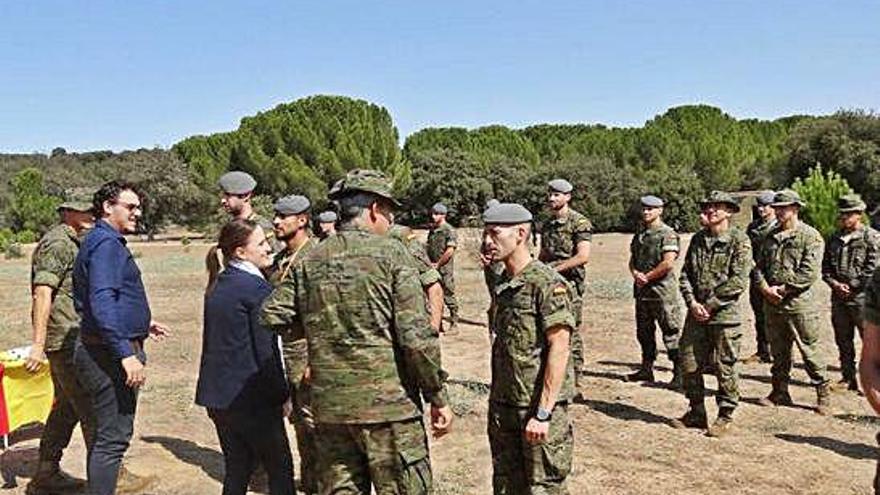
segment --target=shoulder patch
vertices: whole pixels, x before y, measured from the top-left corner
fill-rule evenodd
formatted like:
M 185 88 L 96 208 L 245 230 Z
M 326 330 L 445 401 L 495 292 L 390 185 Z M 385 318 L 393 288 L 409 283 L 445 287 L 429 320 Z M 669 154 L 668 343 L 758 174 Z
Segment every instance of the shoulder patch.
M 560 282 L 554 287 L 553 291 L 553 295 L 564 295 L 568 293 L 568 289 L 565 283 L 564 282 Z

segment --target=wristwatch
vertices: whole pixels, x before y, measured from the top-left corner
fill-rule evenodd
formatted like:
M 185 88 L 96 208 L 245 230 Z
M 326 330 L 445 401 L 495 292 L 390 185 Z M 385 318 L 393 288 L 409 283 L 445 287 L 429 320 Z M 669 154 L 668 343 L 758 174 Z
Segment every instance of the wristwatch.
M 540 422 L 549 422 L 552 416 L 552 412 L 543 408 L 539 406 L 535 414 L 535 419 Z

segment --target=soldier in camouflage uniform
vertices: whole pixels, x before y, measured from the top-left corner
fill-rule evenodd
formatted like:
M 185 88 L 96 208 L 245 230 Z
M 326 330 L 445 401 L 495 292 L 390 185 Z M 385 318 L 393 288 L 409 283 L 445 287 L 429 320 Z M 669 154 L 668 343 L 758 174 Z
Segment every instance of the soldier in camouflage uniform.
M 293 268 L 293 272 L 264 302 L 260 322 L 270 328 L 296 328 L 306 336 L 317 444 L 318 493 L 371 493 L 371 486 L 377 495 L 430 493 L 432 481 L 426 434 L 422 419 L 422 399 L 431 405 L 432 426 L 436 436 L 448 432 L 453 416 L 447 403 L 445 383 L 446 373 L 441 369 L 439 337 L 429 324 L 417 270 L 411 256 L 400 242 L 385 235 L 391 224 L 391 207 L 397 204 L 391 195 L 391 184 L 381 173 L 369 170 L 353 170 L 331 190 L 331 197 L 340 205 L 340 224 L 337 234 L 321 242 Z
M 746 291 L 753 262 L 750 242 L 746 234 L 740 228 L 730 226 L 730 217 L 739 210 L 738 202 L 728 193 L 714 190 L 701 204 L 700 220 L 703 228 L 693 236 L 686 255 L 680 278 L 680 290 L 689 309 L 681 341 L 681 356 L 685 393 L 689 401 L 689 409 L 684 416 L 673 421 L 673 426 L 679 428 L 707 428 L 707 436 L 721 437 L 729 431 L 734 411 L 739 402 L 738 374 L 741 331 L 740 296 Z M 714 364 L 718 385 L 716 400 L 719 409 L 716 421 L 708 428 L 704 401 L 705 392 L 703 370 L 707 364 Z M 708 363 L 709 358 L 714 357 L 715 363 Z
M 317 494 L 317 481 L 315 477 L 315 449 L 314 420 L 310 404 L 310 386 L 303 377 L 307 367 L 307 343 L 300 332 L 291 332 L 289 328 L 279 332 L 282 340 L 282 352 L 294 407 L 290 419 L 294 426 L 300 462 L 301 483 L 299 488 L 309 494 Z M 268 274 L 268 281 L 276 288 L 291 276 L 295 267 L 316 246 L 316 240 L 310 236 L 310 201 L 303 196 L 291 195 L 277 200 L 274 205 L 275 214 L 273 221 L 275 238 L 284 243 L 285 247 L 274 256 L 274 260 Z
M 334 234 L 336 230 L 336 224 L 338 217 L 334 211 L 328 210 L 321 212 L 318 216 L 318 224 L 317 235 L 322 240 Z
M 819 342 L 820 334 L 816 306 L 813 296 L 813 287 L 819 278 L 824 247 L 822 236 L 813 228 L 799 220 L 799 211 L 805 204 L 794 190 L 784 190 L 776 193 L 773 206 L 776 211 L 778 225 L 768 235 L 763 245 L 753 274 L 765 300 L 766 327 L 773 359 L 771 393 L 759 402 L 766 406 L 793 404 L 788 390 L 792 360 L 792 343 L 796 344 L 802 356 L 806 370 L 817 391 L 817 413 L 825 415 L 830 414 L 830 392 L 826 369 L 819 352 Z
M 278 252 L 284 247 L 282 242 L 275 238 L 272 222 L 261 216 L 254 210 L 251 202 L 257 182 L 251 175 L 240 171 L 233 171 L 225 174 L 217 181 L 222 193 L 220 201 L 222 207 L 230 216 L 230 220 L 238 218 L 249 220 L 254 222 L 261 226 L 267 237 L 274 252 Z
M 862 317 L 861 313 L 865 298 L 864 289 L 868 284 L 880 260 L 880 233 L 870 227 L 863 225 L 862 218 L 867 206 L 857 194 L 842 196 L 838 202 L 840 230 L 836 231 L 827 242 L 822 267 L 822 279 L 831 287 L 832 321 L 836 343 L 838 347 L 842 378 L 838 383 L 842 388 L 858 391 L 858 386 L 855 374 L 855 349 L 854 345 L 855 329 L 859 331 L 860 336 L 863 332 Z
M 48 358 L 54 389 L 55 402 L 41 437 L 37 471 L 27 488 L 27 494 L 51 493 L 85 488 L 85 482 L 71 477 L 59 468 L 63 449 L 67 447 L 76 424 L 80 422 L 87 449 L 93 444 L 96 426 L 89 395 L 78 382 L 72 360 L 74 344 L 78 335 L 80 319 L 74 308 L 72 293 L 72 269 L 79 247 L 79 236 L 93 224 L 91 204 L 85 201 L 66 201 L 58 207 L 63 221 L 47 232 L 40 240 L 33 254 L 31 271 L 33 340 L 26 367 L 31 372 L 37 372 Z
M 541 247 L 539 260 L 551 266 L 573 285 L 577 294 L 574 309 L 577 326 L 571 337 L 571 351 L 574 364 L 576 381 L 584 365 L 584 355 L 583 342 L 580 332 L 583 301 L 585 294 L 585 267 L 589 260 L 593 226 L 587 218 L 569 206 L 573 189 L 572 184 L 563 179 L 554 179 L 548 183 L 548 206 L 554 218 L 545 224 L 541 233 Z
M 864 325 L 862 353 L 859 365 L 859 372 L 862 389 L 870 404 L 876 413 L 880 414 L 880 270 L 875 270 L 864 290 L 863 327 Z M 878 462 L 873 485 L 875 494 L 880 494 L 880 462 Z M 880 434 L 877 434 L 877 440 L 880 444 Z
M 628 381 L 654 381 L 653 366 L 657 353 L 655 336 L 656 326 L 659 326 L 669 358 L 673 365 L 673 376 L 670 384 L 677 389 L 681 384 L 678 344 L 681 327 L 680 309 L 674 274 L 674 264 L 680 250 L 679 238 L 676 232 L 662 221 L 663 200 L 651 195 L 640 198 L 642 210 L 642 228 L 631 239 L 629 267 L 634 280 L 633 289 L 636 312 L 637 338 L 642 352 L 642 366 L 637 372 L 627 376 Z
M 390 236 L 401 241 L 413 257 L 419 273 L 419 280 L 425 294 L 426 309 L 429 315 L 430 324 L 436 331 L 440 332 L 443 310 L 443 291 L 441 283 L 441 276 L 431 263 L 424 245 L 416 239 L 415 233 L 408 227 L 398 224 L 394 224 L 389 231 Z
M 431 211 L 432 219 L 431 229 L 427 241 L 427 253 L 434 267 L 440 273 L 444 296 L 444 304 L 449 311 L 451 326 L 445 331 L 450 335 L 456 333 L 459 316 L 455 292 L 454 273 L 454 253 L 457 246 L 457 242 L 455 230 L 446 220 L 448 208 L 440 202 L 433 206 Z
M 766 236 L 777 226 L 775 211 L 771 205 L 776 194 L 772 191 L 764 191 L 757 197 L 753 220 L 748 226 L 746 231 L 751 243 L 754 260 L 757 264 L 757 258 L 761 251 L 761 246 Z M 750 281 L 749 301 L 755 317 L 755 328 L 757 349 L 756 353 L 744 361 L 749 363 L 757 362 L 768 363 L 772 362 L 766 331 L 766 319 L 764 313 L 764 300 L 759 286 L 754 282 L 755 278 L 751 276 Z
M 531 213 L 519 204 L 501 204 L 484 211 L 484 242 L 492 259 L 503 262 L 504 270 L 496 287 L 493 324 L 496 336 L 492 346 L 492 376 L 487 427 L 493 462 L 493 491 L 497 495 L 534 494 L 567 494 L 566 479 L 572 467 L 573 434 L 567 408 L 574 395 L 574 377 L 569 351 L 572 331 L 576 328 L 573 291 L 568 282 L 549 266 L 532 258 L 529 249 Z

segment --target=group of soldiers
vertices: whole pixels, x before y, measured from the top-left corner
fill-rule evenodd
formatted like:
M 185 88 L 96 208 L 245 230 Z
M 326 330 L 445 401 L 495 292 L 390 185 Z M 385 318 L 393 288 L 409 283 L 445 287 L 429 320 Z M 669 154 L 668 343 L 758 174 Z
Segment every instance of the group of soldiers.
M 279 335 L 294 408 L 291 416 L 301 460 L 301 491 L 312 493 L 430 493 L 432 478 L 423 408 L 429 406 L 430 427 L 436 437 L 448 432 L 453 421 L 438 337 L 458 333 L 459 317 L 453 274 L 456 237 L 443 203 L 432 206 L 429 239 L 423 246 L 408 228 L 393 224 L 396 202 L 389 179 L 374 170 L 353 170 L 331 188 L 329 198 L 337 208 L 312 218 L 310 199 L 293 194 L 276 200 L 272 222 L 257 215 L 251 203 L 257 182 L 245 172 L 230 172 L 220 178 L 221 204 L 231 217 L 259 223 L 272 242 L 276 257 L 267 277 L 275 289 L 262 305 L 261 324 Z M 880 234 L 861 222 L 866 204 L 853 194 L 840 199 L 840 230 L 825 243 L 818 232 L 798 218 L 804 203 L 794 190 L 759 195 L 756 219 L 745 232 L 730 222 L 741 206 L 730 193 L 714 191 L 700 202 L 701 230 L 692 237 L 677 282 L 674 268 L 681 248 L 678 234 L 662 220 L 664 201 L 656 196 L 641 197 L 641 226 L 631 242 L 629 267 L 633 280 L 637 338 L 642 354 L 641 368 L 625 378 L 630 381 L 654 381 L 657 326 L 673 367 L 672 388 L 683 388 L 690 406 L 674 427 L 706 429 L 710 437 L 728 434 L 739 399 L 738 374 L 743 320 L 738 299 L 748 290 L 755 313 L 758 353 L 749 359 L 771 363 L 772 390 L 760 403 L 773 407 L 793 404 L 788 392 L 792 344 L 797 345 L 817 394 L 817 412 L 828 415 L 830 380 L 818 352 L 819 330 L 813 289 L 820 276 L 832 288 L 832 321 L 840 354 L 842 387 L 857 390 L 853 338 L 862 329 L 861 306 L 877 262 Z M 567 493 L 566 480 L 571 468 L 574 435 L 567 407 L 578 400 L 584 361 L 581 326 L 593 226 L 587 218 L 570 207 L 574 186 L 563 178 L 548 182 L 547 208 L 551 218 L 541 229 L 540 252 L 533 258 L 534 216 L 522 205 L 491 200 L 486 206 L 480 255 L 490 296 L 489 322 L 492 346 L 488 425 L 495 494 Z M 75 315 L 68 315 L 65 269 L 76 254 L 76 239 L 88 223 L 88 204 L 69 202 L 61 206 L 63 224 L 46 235 L 35 251 L 33 285 L 36 302 L 47 286 L 51 297 L 50 341 L 38 331 L 29 366 L 35 369 L 47 353 L 61 402 L 52 415 L 67 414 L 68 421 L 51 421 L 41 443 L 41 463 L 29 494 L 73 484 L 57 465 L 77 419 L 88 429 L 89 417 L 76 408 L 75 378 L 63 369 L 64 356 L 52 359 L 65 338 L 75 338 Z M 715 374 L 719 382 L 717 420 L 708 425 L 703 374 Z M 442 325 L 444 307 L 449 311 L 449 326 Z M 212 253 L 207 263 L 224 263 Z M 687 310 L 682 323 L 681 299 Z

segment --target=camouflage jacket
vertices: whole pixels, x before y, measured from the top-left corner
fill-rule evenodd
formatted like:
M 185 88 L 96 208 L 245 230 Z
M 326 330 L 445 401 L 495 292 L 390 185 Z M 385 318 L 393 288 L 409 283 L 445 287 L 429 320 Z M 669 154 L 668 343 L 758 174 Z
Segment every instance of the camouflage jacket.
M 301 325 L 308 344 L 308 361 L 311 368 L 312 403 L 317 422 L 327 423 L 377 423 L 401 420 L 421 416 L 420 392 L 424 399 L 439 407 L 446 404 L 445 373 L 441 368 L 439 337 L 430 326 L 424 307 L 424 298 L 412 257 L 398 240 L 346 226 L 319 244 L 294 268 L 292 277 L 282 282 L 265 301 L 261 313 L 261 323 L 270 328 Z
M 430 261 L 436 263 L 441 257 L 447 248 L 457 246 L 457 241 L 455 229 L 445 221 L 442 225 L 432 228 L 428 235 L 426 248 Z M 437 269 L 441 274 L 452 273 L 454 256 L 444 265 Z
M 880 233 L 868 226 L 864 226 L 850 234 L 840 231 L 835 232 L 830 238 L 826 245 L 822 266 L 822 279 L 831 286 L 832 280 L 848 284 L 854 296 L 850 299 L 844 300 L 832 291 L 832 301 L 858 306 L 864 302 L 864 290 L 880 261 Z
M 301 326 L 294 325 L 289 327 L 275 327 L 274 329 L 280 336 L 282 340 L 282 353 L 287 374 L 291 383 L 298 383 L 304 372 L 308 361 L 307 346 Z M 273 287 L 277 287 L 292 276 L 293 270 L 308 254 L 317 245 L 317 239 L 310 238 L 296 251 L 290 251 L 286 246 L 275 255 L 272 266 L 268 272 L 268 280 Z
M 756 263 L 760 252 L 761 245 L 771 231 L 777 226 L 777 220 L 774 218 L 766 222 L 763 218 L 757 218 L 748 225 L 746 232 L 750 240 L 752 248 L 753 258 Z
M 749 274 L 753 266 L 751 245 L 746 234 L 737 227 L 731 227 L 728 231 L 714 237 L 705 228 L 694 234 L 687 251 L 679 280 L 680 290 L 688 307 L 695 301 L 704 305 L 710 311 L 711 319 L 703 324 L 734 325 L 742 323 L 738 301 L 743 292 L 748 288 Z
M 779 313 L 796 313 L 813 309 L 813 286 L 819 278 L 824 247 L 824 242 L 819 232 L 801 220 L 793 230 L 783 230 L 779 224 L 769 233 L 761 247 L 756 268 L 753 273 L 754 282 L 760 287 L 766 286 L 785 285 L 787 294 L 779 305 L 765 304 L 766 308 Z
M 652 270 L 662 262 L 664 254 L 668 252 L 678 253 L 680 249 L 680 242 L 678 234 L 671 227 L 662 222 L 654 228 L 643 228 L 632 237 L 630 245 L 630 265 L 640 272 L 646 273 Z M 659 300 L 673 302 L 677 302 L 676 284 L 674 270 L 670 270 L 664 277 L 653 281 L 640 288 L 633 284 L 633 293 L 635 298 L 643 300 Z
M 492 348 L 492 378 L 490 401 L 521 407 L 534 407 L 539 398 L 543 384 L 543 376 L 548 348 L 546 333 L 549 328 L 559 325 L 568 327 L 570 332 L 576 325 L 574 313 L 572 287 L 554 270 L 540 261 L 534 260 L 517 275 L 510 279 L 505 272 L 495 290 L 494 314 L 491 318 L 496 336 Z M 569 359 L 565 379 L 557 401 L 567 401 L 573 397 L 573 368 Z
M 544 224 L 541 234 L 541 247 L 540 260 L 552 266 L 575 255 L 578 243 L 582 241 L 591 242 L 593 227 L 591 223 L 585 216 L 570 208 L 568 215 L 563 218 L 555 218 Z M 568 280 L 574 283 L 580 294 L 585 280 L 585 268 L 582 264 L 561 274 Z
M 72 349 L 78 334 L 80 319 L 74 307 L 72 270 L 79 247 L 79 240 L 74 229 L 64 224 L 59 224 L 47 232 L 40 240 L 33 254 L 31 274 L 31 287 L 46 286 L 52 288 L 52 298 L 44 350 L 48 352 L 66 349 Z

